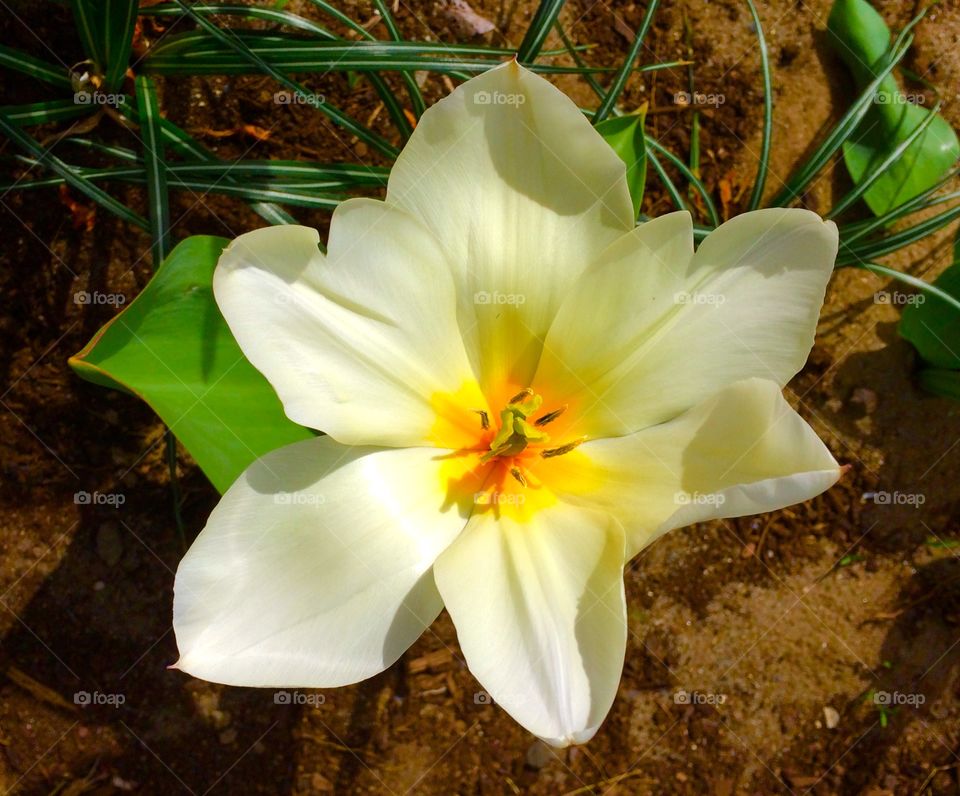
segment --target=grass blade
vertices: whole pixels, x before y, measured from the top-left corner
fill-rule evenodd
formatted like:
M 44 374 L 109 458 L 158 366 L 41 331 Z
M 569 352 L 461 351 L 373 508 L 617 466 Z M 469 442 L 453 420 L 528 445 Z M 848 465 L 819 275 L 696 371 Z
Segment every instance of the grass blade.
M 426 103 L 414 76 L 405 70 L 402 75 L 413 109 L 414 117 L 419 118 L 426 109 Z M 384 22 L 390 36 L 396 42 L 403 41 L 398 28 L 388 6 L 384 0 L 374 0 L 374 4 Z
M 548 35 L 550 29 L 555 23 L 564 4 L 565 0 L 541 0 L 517 51 L 516 57 L 523 64 L 529 64 L 536 60 Z
M 72 85 L 67 70 L 62 67 L 40 59 L 4 45 L 0 45 L 0 66 L 25 74 L 36 79 L 56 86 L 60 88 L 71 89 Z
M 99 0 L 106 4 L 106 28 L 104 38 L 105 73 L 104 78 L 106 91 L 112 91 L 120 87 L 129 65 L 135 27 L 139 4 L 138 0 Z
M 765 187 L 769 164 L 769 160 L 772 138 L 773 112 L 773 99 L 772 80 L 767 43 L 762 28 L 760 19 L 753 0 L 746 0 L 755 26 L 759 51 L 764 91 L 764 111 L 763 130 L 760 156 L 757 173 L 747 206 L 748 212 L 759 208 Z
M 0 107 L 0 111 L 4 114 L 10 122 L 22 126 L 30 126 L 63 121 L 88 115 L 91 110 L 90 106 L 76 104 L 71 100 L 51 100 L 21 105 Z
M 960 311 L 960 301 L 942 289 L 919 278 L 873 262 L 851 263 L 851 267 L 856 267 L 903 282 L 928 295 L 938 298 L 952 306 L 956 310 Z
M 913 39 L 907 32 L 911 27 L 908 26 L 895 41 L 885 57 L 883 66 L 827 137 L 810 157 L 788 180 L 782 189 L 770 202 L 770 206 L 786 206 L 800 195 L 812 179 L 826 164 L 853 132 L 870 109 L 879 86 L 906 54 Z
M 875 259 L 911 245 L 941 229 L 960 217 L 960 204 L 948 210 L 924 220 L 910 228 L 857 246 L 842 245 L 837 265 L 856 265 L 859 261 Z
M 182 157 L 203 162 L 222 163 L 217 156 L 176 125 L 168 120 L 160 118 L 159 123 L 160 130 L 165 144 Z M 296 220 L 281 208 L 273 205 L 264 205 L 258 201 L 251 208 L 271 224 L 296 224 Z M 139 125 L 141 120 L 139 115 L 127 102 L 117 108 L 122 115 Z
M 651 149 L 653 139 L 647 137 L 646 142 L 648 147 L 646 153 L 647 160 L 654 168 L 677 209 L 682 210 L 688 209 L 680 192 L 654 153 Z
M 149 77 L 140 75 L 135 79 L 135 86 L 137 105 L 140 115 L 143 147 L 143 157 L 145 165 L 152 244 L 153 268 L 157 269 L 170 251 L 170 220 L 166 173 L 164 158 L 162 137 L 159 127 L 159 111 L 155 89 Z
M 879 164 L 873 169 L 868 177 L 857 185 L 835 205 L 825 218 L 832 219 L 836 217 L 858 200 L 883 173 L 890 165 L 898 160 L 911 145 L 923 135 L 926 130 L 935 120 L 937 114 L 942 106 L 942 102 L 938 101 L 934 107 L 918 126 Z
M 306 95 L 312 94 L 305 87 L 287 77 L 265 61 L 246 44 L 244 40 L 233 31 L 220 28 L 201 15 L 196 13 L 182 0 L 174 0 L 198 25 L 250 63 L 291 90 Z M 338 125 L 391 159 L 395 159 L 399 152 L 392 144 L 333 105 L 323 101 L 314 106 Z
M 230 4 L 198 3 L 191 3 L 192 10 L 198 14 L 232 16 L 256 19 L 300 30 L 328 40 L 334 40 L 338 38 L 335 34 L 307 19 L 296 14 L 278 9 Z M 165 3 L 155 6 L 141 9 L 139 13 L 143 16 L 185 16 L 185 12 L 178 5 Z
M 93 61 L 103 79 L 103 90 L 110 92 L 116 90 L 121 84 L 128 67 L 138 8 L 138 0 L 72 0 L 71 4 L 75 19 L 77 32 L 88 58 Z
M 146 220 L 112 197 L 90 181 L 77 174 L 75 168 L 65 163 L 10 121 L 4 114 L 0 112 L 0 132 L 26 151 L 31 153 L 43 165 L 64 178 L 67 183 L 106 209 L 127 221 L 148 230 L 150 226 Z
M 648 151 L 652 148 L 668 160 L 684 177 L 702 198 L 711 224 L 718 227 L 721 222 L 716 207 L 705 186 L 702 182 L 687 166 L 684 162 L 655 139 L 648 136 L 646 140 Z
M 628 53 L 621 67 L 617 72 L 611 84 L 594 116 L 594 125 L 606 119 L 618 101 L 620 96 L 633 69 L 633 65 L 637 58 L 658 7 L 660 0 L 648 0 L 646 12 Z

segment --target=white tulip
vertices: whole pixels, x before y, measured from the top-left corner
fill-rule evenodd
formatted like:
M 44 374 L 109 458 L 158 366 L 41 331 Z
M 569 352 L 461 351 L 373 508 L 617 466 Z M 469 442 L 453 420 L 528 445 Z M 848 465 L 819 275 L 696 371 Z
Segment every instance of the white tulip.
M 769 209 L 740 215 L 710 234 L 695 253 L 690 214 L 677 212 L 636 226 L 623 164 L 569 99 L 547 82 L 510 61 L 466 83 L 426 112 L 391 172 L 386 200 L 350 199 L 334 212 L 326 256 L 313 229 L 283 225 L 241 235 L 224 251 L 215 274 L 215 297 L 244 354 L 271 381 L 290 419 L 328 434 L 274 451 L 253 464 L 227 492 L 178 569 L 173 621 L 184 671 L 213 682 L 263 687 L 332 687 L 356 682 L 388 668 L 447 607 L 469 668 L 492 699 L 532 733 L 557 746 L 590 740 L 611 707 L 621 674 L 627 631 L 622 567 L 664 531 L 704 520 L 770 511 L 813 497 L 836 482 L 841 470 L 823 443 L 782 397 L 781 389 L 807 359 L 838 244 L 836 226 L 803 209 Z

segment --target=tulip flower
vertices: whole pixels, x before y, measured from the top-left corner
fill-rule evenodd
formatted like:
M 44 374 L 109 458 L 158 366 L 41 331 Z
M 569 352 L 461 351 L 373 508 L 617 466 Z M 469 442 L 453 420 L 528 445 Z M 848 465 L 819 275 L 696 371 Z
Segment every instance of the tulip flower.
M 326 434 L 276 450 L 259 459 L 229 488 L 177 569 L 173 623 L 181 656 L 177 668 L 203 679 L 242 686 L 328 688 L 362 681 L 392 665 L 446 607 L 468 667 L 490 697 L 529 731 L 557 747 L 590 740 L 610 709 L 620 681 L 627 639 L 623 565 L 663 533 L 692 523 L 774 510 L 815 496 L 836 482 L 841 469 L 820 439 L 783 398 L 781 390 L 807 359 L 838 244 L 836 226 L 803 209 L 766 209 L 737 216 L 708 235 L 695 251 L 691 215 L 680 211 L 636 225 L 623 163 L 564 94 L 513 61 L 468 81 L 425 113 L 391 172 L 385 201 L 351 198 L 334 211 L 326 255 L 319 251 L 317 230 L 281 225 L 241 235 L 224 250 L 214 275 L 215 298 L 243 352 L 272 384 L 291 420 Z

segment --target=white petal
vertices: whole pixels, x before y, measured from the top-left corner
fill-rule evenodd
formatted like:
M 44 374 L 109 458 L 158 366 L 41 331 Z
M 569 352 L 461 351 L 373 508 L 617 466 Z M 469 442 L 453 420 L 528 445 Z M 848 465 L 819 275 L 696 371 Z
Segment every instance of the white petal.
M 244 353 L 275 387 L 288 416 L 299 424 L 323 430 L 344 444 L 412 445 L 427 444 L 455 447 L 461 442 L 437 433 L 438 412 L 432 401 L 435 395 L 459 391 L 475 382 L 455 320 L 455 294 L 448 266 L 431 235 L 419 223 L 402 212 L 370 199 L 355 199 L 340 204 L 333 216 L 327 257 L 318 252 L 318 232 L 305 227 L 285 226 L 265 228 L 240 236 L 223 252 L 214 277 L 215 298 Z M 483 407 L 482 398 L 474 389 L 466 409 Z M 468 421 L 476 425 L 475 413 Z
M 435 558 L 463 528 L 467 515 L 456 505 L 445 508 L 440 451 L 425 448 L 396 450 L 346 448 L 323 436 L 281 448 L 256 461 L 225 494 L 179 566 L 175 582 L 174 627 L 180 652 L 179 668 L 200 678 L 233 685 L 331 687 L 360 681 L 390 666 L 436 617 L 443 606 L 430 573 Z
M 534 385 L 582 417 L 581 433 L 595 437 L 623 435 L 672 418 L 733 381 L 751 377 L 770 379 L 783 386 L 804 364 L 812 346 L 816 324 L 838 247 L 836 226 L 804 209 L 768 209 L 740 215 L 708 235 L 693 257 L 689 217 L 678 213 L 649 222 L 612 245 L 584 274 L 560 310 L 549 333 Z
M 609 512 L 620 519 L 627 531 L 628 559 L 667 530 L 710 519 L 734 517 L 771 511 L 812 498 L 834 484 L 842 471 L 827 448 L 805 421 L 786 403 L 776 382 L 752 378 L 731 385 L 674 420 L 627 436 L 589 441 L 557 463 L 563 477 L 550 479 L 549 485 L 562 499 Z
M 438 238 L 454 271 L 459 299 L 459 320 L 470 351 L 481 372 L 481 383 L 488 389 L 505 381 L 528 387 L 548 325 L 572 283 L 597 252 L 633 226 L 633 211 L 625 176 L 625 166 L 569 98 L 546 81 L 511 60 L 467 82 L 426 111 L 391 172 L 386 202 L 415 214 Z
M 521 523 L 508 513 L 496 520 L 493 513 L 475 514 L 461 536 L 438 558 L 434 571 L 437 585 L 455 624 L 460 645 L 472 673 L 496 702 L 532 733 L 557 746 L 586 742 L 593 736 L 612 704 L 622 671 L 626 637 L 625 603 L 622 574 L 624 549 L 622 529 L 608 516 L 557 503 Z

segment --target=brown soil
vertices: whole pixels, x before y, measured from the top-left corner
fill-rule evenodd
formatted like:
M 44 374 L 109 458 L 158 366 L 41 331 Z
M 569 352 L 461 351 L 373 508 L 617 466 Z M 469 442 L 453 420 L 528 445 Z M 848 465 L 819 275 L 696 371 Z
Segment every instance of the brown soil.
M 770 515 L 702 525 L 665 536 L 632 563 L 627 574 L 630 635 L 625 673 L 613 712 L 591 744 L 557 753 L 544 748 L 495 706 L 479 703 L 446 614 L 390 671 L 354 687 L 328 691 L 318 707 L 275 705 L 271 692 L 215 686 L 164 668 L 177 657 L 169 620 L 173 577 L 182 549 L 172 518 L 161 426 L 146 406 L 73 377 L 65 364 L 114 310 L 73 303 L 74 291 L 94 289 L 134 296 L 150 277 L 147 237 L 100 212 L 91 231 L 75 228 L 62 196 L 49 190 L 2 196 L 0 366 L 5 377 L 0 400 L 0 635 L 0 788 L 17 793 L 424 793 L 428 794 L 697 793 L 957 793 L 960 758 L 960 560 L 948 543 L 958 537 L 955 515 L 960 498 L 960 408 L 920 394 L 911 382 L 912 352 L 896 335 L 897 308 L 873 302 L 874 292 L 892 287 L 863 271 L 843 270 L 833 279 L 813 356 L 788 392 L 850 471 L 839 486 L 812 502 Z M 672 0 L 662 5 L 643 61 L 684 57 L 684 11 L 691 22 L 697 90 L 725 95 L 724 105 L 703 114 L 703 176 L 711 188 L 730 187 L 729 213 L 741 207 L 751 184 L 760 138 L 762 92 L 755 42 L 745 4 L 731 0 Z M 222 156 L 377 162 L 374 155 L 305 108 L 275 108 L 268 78 L 172 80 L 162 85 L 164 110 Z M 828 0 L 758 2 L 775 69 L 776 127 L 769 189 L 772 193 L 852 96 L 845 72 L 824 41 Z M 920 26 L 910 66 L 940 86 L 949 120 L 958 125 L 960 2 L 947 0 Z M 578 42 L 599 44 L 586 55 L 595 64 L 618 64 L 642 15 L 643 5 L 570 0 L 561 19 Z M 50 59 L 49 45 L 67 65 L 82 59 L 67 12 L 57 5 L 16 3 L 16 14 L 0 21 L 0 40 Z M 625 103 L 652 102 L 651 129 L 680 153 L 687 152 L 689 115 L 675 110 L 671 96 L 687 87 L 685 70 L 632 78 Z M 262 224 L 238 201 L 177 194 L 175 237 L 198 233 L 233 235 Z M 406 36 L 452 41 L 464 36 L 439 4 L 400 2 L 398 16 Z M 188 537 L 198 532 L 217 495 L 183 453 L 180 468 Z M 501 27 L 486 40 L 518 44 L 534 4 L 479 0 L 472 6 Z M 929 278 L 945 264 L 950 238 L 940 234 L 892 260 L 893 264 Z M 308 81 L 362 120 L 374 111 L 376 98 L 363 83 L 351 91 L 340 77 Z M 822 212 L 845 185 L 842 167 L 822 177 L 804 201 Z M 52 94 L 20 79 L 3 82 L 2 103 L 34 102 Z M 923 695 L 923 703 L 881 712 L 869 697 L 875 691 Z M 78 490 L 120 493 L 121 508 L 75 504 Z M 876 504 L 868 496 L 876 490 L 923 495 L 921 506 Z M 906 23 L 914 4 L 888 0 L 877 4 L 892 25 Z M 75 692 L 123 695 L 123 705 L 74 706 Z M 271 131 L 266 141 L 241 133 L 217 138 L 208 131 L 236 130 L 245 123 Z M 595 100 L 577 79 L 557 82 L 587 107 Z M 131 135 L 104 118 L 100 133 L 134 147 Z M 654 215 L 670 207 L 662 192 L 650 190 L 644 210 Z M 444 81 L 432 75 L 425 85 L 430 101 L 447 93 Z M 142 191 L 114 185 L 115 194 L 142 208 Z M 340 4 L 357 19 L 372 16 L 365 2 Z M 297 218 L 326 230 L 324 214 L 297 211 Z M 286 8 L 312 16 L 311 4 L 294 0 Z M 374 123 L 384 135 L 392 134 L 383 112 Z M 683 704 L 681 688 L 708 704 Z M 62 156 L 84 163 L 85 153 L 63 150 Z

